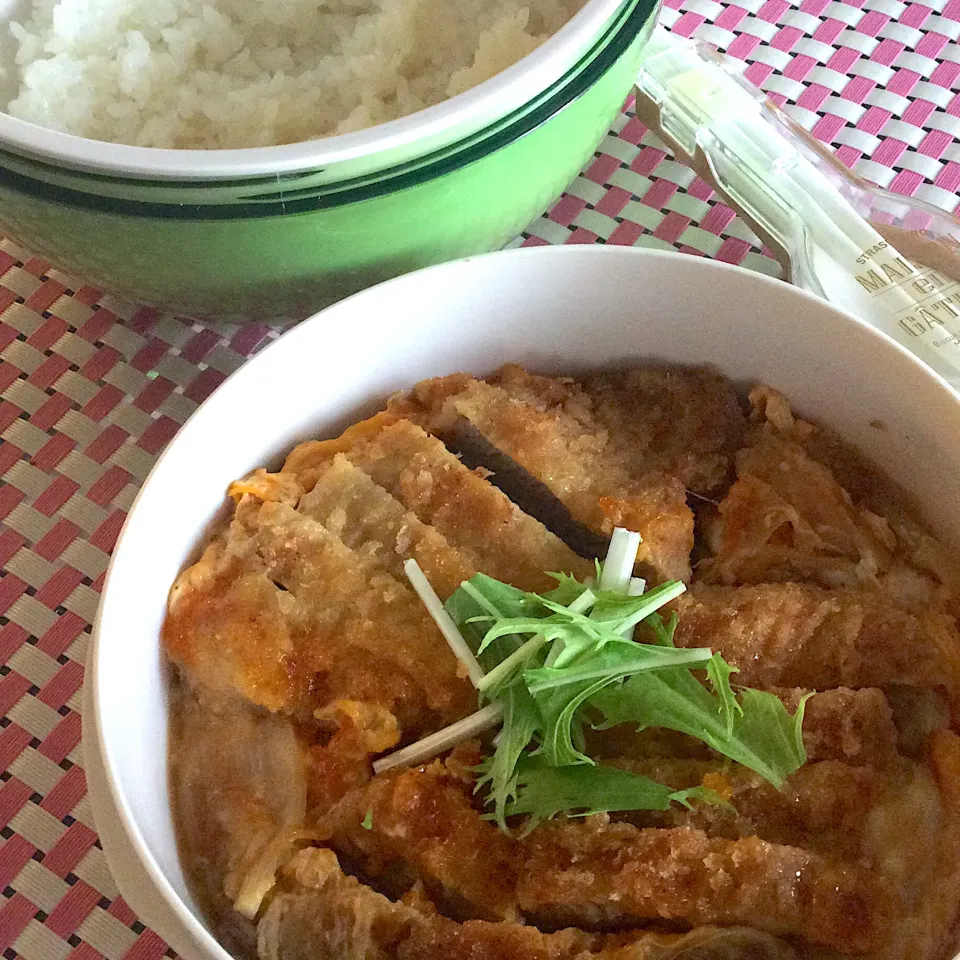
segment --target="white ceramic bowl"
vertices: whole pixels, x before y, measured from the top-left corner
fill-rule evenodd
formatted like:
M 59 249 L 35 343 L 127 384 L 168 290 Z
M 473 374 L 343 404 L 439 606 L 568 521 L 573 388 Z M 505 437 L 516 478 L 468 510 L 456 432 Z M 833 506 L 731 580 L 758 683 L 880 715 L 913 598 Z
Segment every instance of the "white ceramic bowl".
M 358 132 L 282 146 L 223 150 L 171 150 L 104 143 L 46 129 L 0 112 L 0 149 L 75 169 L 123 177 L 196 181 L 268 176 L 322 170 L 328 174 L 327 182 L 368 172 L 389 164 L 396 164 L 464 138 L 520 108 L 558 81 L 596 42 L 622 6 L 624 0 L 588 0 L 580 11 L 559 31 L 526 57 L 473 89 L 414 114 Z M 6 24 L 27 17 L 30 0 L 0 0 L 0 63 L 15 51 Z M 9 102 L 10 82 L 0 77 L 0 103 Z
M 960 513 L 949 495 L 960 477 L 960 397 L 891 339 L 803 292 L 744 270 L 686 256 L 620 248 L 572 247 L 515 251 L 456 262 L 404 276 L 343 301 L 297 327 L 240 369 L 196 413 L 168 448 L 146 482 L 119 539 L 103 592 L 87 673 L 83 728 L 89 789 L 104 849 L 122 892 L 134 910 L 187 959 L 227 960 L 227 955 L 203 925 L 183 881 L 168 804 L 166 686 L 158 640 L 169 586 L 222 510 L 227 483 L 261 464 L 277 464 L 294 443 L 310 437 L 335 435 L 350 422 L 376 408 L 389 394 L 425 377 L 463 369 L 483 373 L 510 359 L 545 372 L 619 364 L 643 358 L 716 365 L 737 380 L 765 382 L 784 392 L 802 413 L 831 425 L 916 495 L 934 532 L 960 546 Z

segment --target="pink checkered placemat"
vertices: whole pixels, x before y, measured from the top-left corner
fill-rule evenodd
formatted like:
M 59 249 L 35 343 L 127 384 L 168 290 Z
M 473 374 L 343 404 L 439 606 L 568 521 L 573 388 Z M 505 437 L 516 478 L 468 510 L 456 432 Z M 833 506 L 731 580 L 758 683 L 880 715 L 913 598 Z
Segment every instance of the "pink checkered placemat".
M 171 952 L 159 936 L 142 925 L 119 895 L 99 845 L 86 794 L 80 739 L 80 693 L 86 649 L 108 558 L 127 511 L 155 459 L 183 422 L 224 378 L 278 332 L 266 326 L 239 328 L 205 326 L 123 303 L 54 271 L 9 240 L 0 239 L 0 772 L 0 950 L 5 960 L 156 960 Z M 679 34 L 697 36 L 749 62 L 745 73 L 867 179 L 954 211 L 960 179 L 960 0 L 905 3 L 895 0 L 755 0 L 725 4 L 712 0 L 667 0 L 662 20 Z M 619 117 L 594 158 L 550 212 L 537 220 L 511 246 L 566 243 L 608 243 L 679 249 L 779 275 L 779 266 L 764 254 L 754 236 L 691 170 L 677 162 L 627 109 Z

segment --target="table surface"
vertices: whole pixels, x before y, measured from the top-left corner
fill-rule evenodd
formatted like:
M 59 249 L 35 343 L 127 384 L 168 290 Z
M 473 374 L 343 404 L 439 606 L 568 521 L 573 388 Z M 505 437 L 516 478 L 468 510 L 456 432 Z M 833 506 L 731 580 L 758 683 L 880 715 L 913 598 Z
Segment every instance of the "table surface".
M 129 507 L 155 459 L 183 422 L 223 379 L 279 333 L 268 327 L 213 327 L 139 308 L 58 273 L 8 240 L 0 238 L 0 721 L 0 949 L 5 960 L 154 960 L 173 953 L 156 933 L 144 927 L 119 895 L 98 842 L 86 792 L 80 736 L 83 664 L 108 559 Z M 749 64 L 746 74 L 866 179 L 953 211 L 958 205 L 960 156 L 960 0 L 903 3 L 898 0 L 756 0 L 725 4 L 712 0 L 666 0 L 662 20 L 676 32 L 708 41 Z M 590 162 L 556 205 L 509 245 L 605 243 L 679 249 L 778 275 L 780 266 L 764 254 L 754 236 L 691 170 L 677 162 L 626 108 Z

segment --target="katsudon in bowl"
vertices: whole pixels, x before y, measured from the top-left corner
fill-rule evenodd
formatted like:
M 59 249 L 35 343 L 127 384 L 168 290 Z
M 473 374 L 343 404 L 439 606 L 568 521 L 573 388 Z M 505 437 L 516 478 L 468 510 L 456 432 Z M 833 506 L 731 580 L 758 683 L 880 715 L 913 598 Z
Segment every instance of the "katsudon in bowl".
M 668 957 L 692 948 L 758 956 L 886 955 L 908 942 L 916 957 L 941 957 L 939 914 L 954 909 L 960 869 L 960 822 L 943 817 L 941 790 L 958 755 L 949 717 L 957 690 L 956 573 L 944 551 L 883 496 L 882 480 L 850 466 L 829 435 L 794 417 L 784 396 L 757 385 L 745 414 L 729 381 L 705 369 L 637 367 L 572 381 L 507 366 L 483 380 L 460 374 L 427 381 L 338 437 L 297 446 L 279 472 L 258 471 L 230 487 L 234 517 L 174 588 L 163 641 L 176 673 L 172 779 L 183 854 L 212 915 L 234 934 L 239 915 L 257 923 L 259 957 L 421 956 Z M 449 646 L 448 625 L 425 582 L 440 596 L 462 637 Z M 614 533 L 599 575 L 590 559 Z
M 754 356 L 737 369 L 719 355 L 675 357 L 663 343 L 600 363 L 539 358 L 519 343 L 506 363 L 449 365 L 398 390 L 335 429 L 303 430 L 281 459 L 239 473 L 227 489 L 228 504 L 170 590 L 159 652 L 168 664 L 170 802 L 186 888 L 223 948 L 242 960 L 477 958 L 564 960 L 671 960 L 675 958 L 950 960 L 960 900 L 960 739 L 955 731 L 960 683 L 960 570 L 942 525 L 903 487 L 901 464 L 882 469 L 860 447 L 902 444 L 879 394 L 856 444 L 791 401 L 803 371 L 781 376 Z M 835 313 L 901 371 L 936 392 L 943 387 L 878 335 Z M 770 283 L 713 269 L 719 286 L 742 282 L 771 297 Z M 795 310 L 833 311 L 790 291 Z M 393 287 L 400 303 L 417 282 L 409 277 Z M 576 325 L 558 315 L 561 340 Z M 944 397 L 945 418 L 960 419 Z

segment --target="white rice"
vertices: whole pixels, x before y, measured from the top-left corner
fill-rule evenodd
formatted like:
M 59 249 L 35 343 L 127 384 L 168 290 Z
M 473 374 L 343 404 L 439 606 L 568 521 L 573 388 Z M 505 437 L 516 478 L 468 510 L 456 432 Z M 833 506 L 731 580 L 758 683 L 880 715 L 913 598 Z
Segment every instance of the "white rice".
M 16 94 L 6 108 L 11 115 L 49 128 L 99 140 L 155 147 L 198 149 L 248 147 L 294 142 L 361 129 L 420 110 L 481 83 L 529 53 L 567 21 L 584 0 L 32 0 L 31 18 L 10 24 L 16 48 L 15 63 L 1 64 Z

